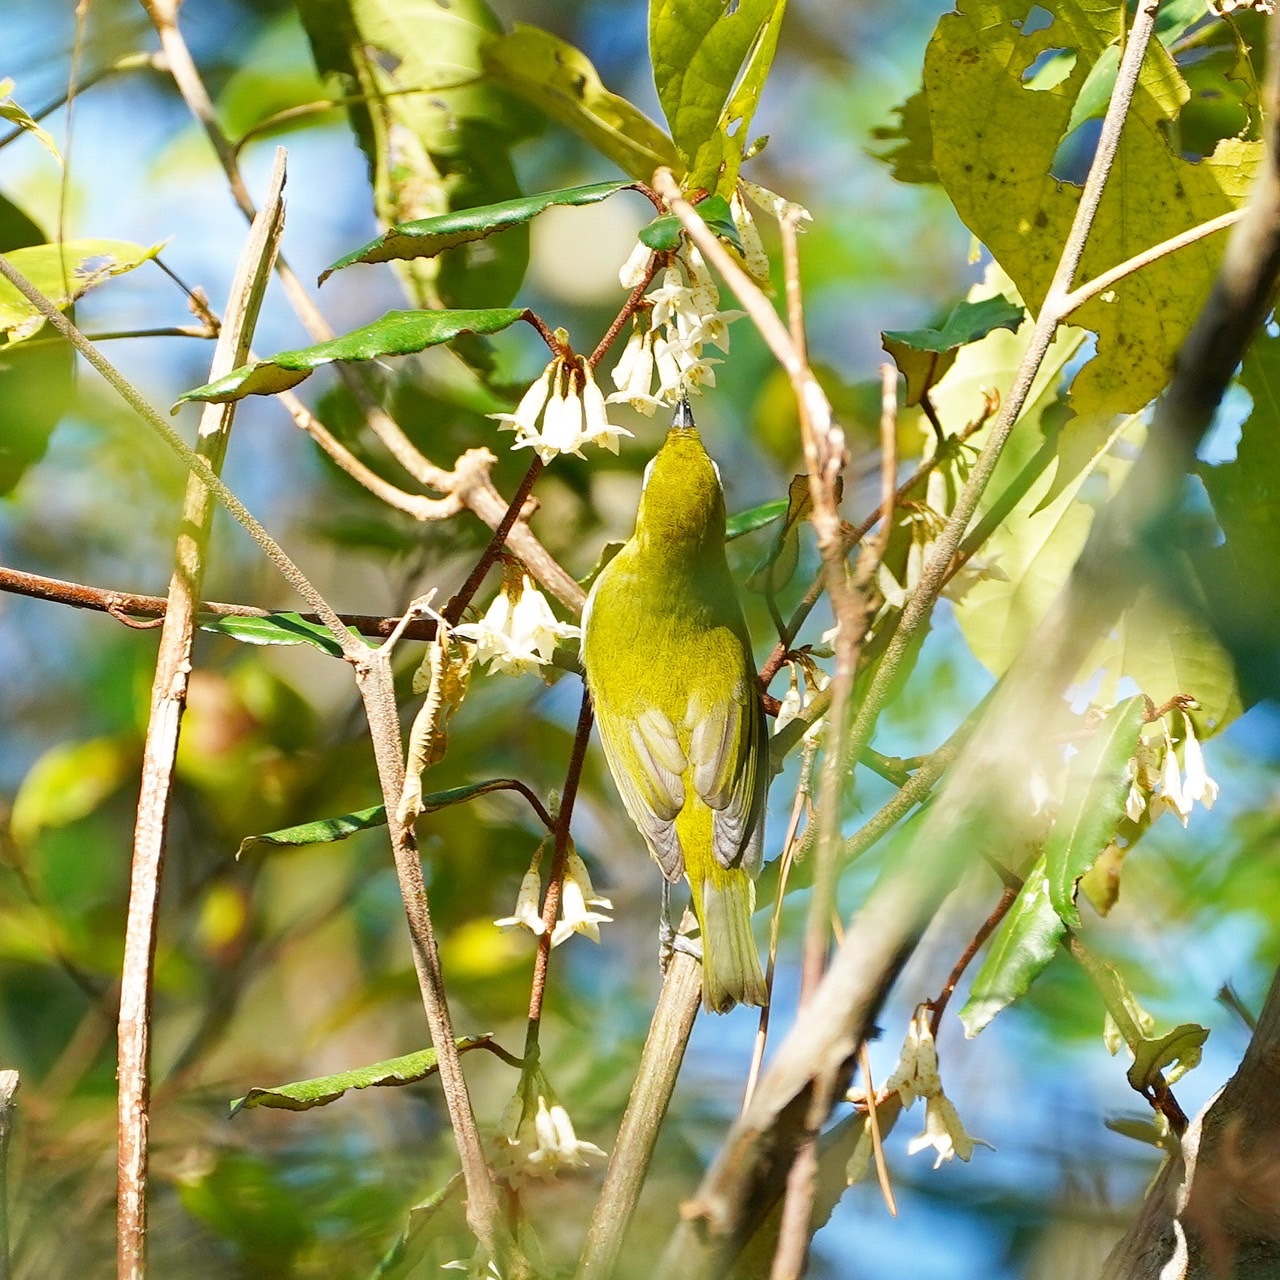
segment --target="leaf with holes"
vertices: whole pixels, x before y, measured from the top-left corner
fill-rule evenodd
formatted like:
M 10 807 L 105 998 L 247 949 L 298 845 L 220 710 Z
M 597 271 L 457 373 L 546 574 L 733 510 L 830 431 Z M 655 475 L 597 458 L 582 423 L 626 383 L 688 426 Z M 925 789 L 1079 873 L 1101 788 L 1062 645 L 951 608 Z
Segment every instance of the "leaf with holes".
M 775 52 L 786 0 L 654 0 L 650 7 L 650 47 L 657 90 L 676 148 L 689 171 L 685 189 L 703 188 L 714 193 L 727 194 L 734 188 L 755 109 Z
M 390 355 L 412 354 L 468 334 L 486 335 L 502 331 L 524 316 L 524 310 L 493 309 L 454 311 L 394 311 L 352 333 L 306 348 L 289 351 L 240 367 L 221 378 L 183 394 L 174 407 L 188 401 L 227 403 L 252 395 L 272 395 L 291 388 L 306 379 L 317 368 L 337 360 L 364 361 Z

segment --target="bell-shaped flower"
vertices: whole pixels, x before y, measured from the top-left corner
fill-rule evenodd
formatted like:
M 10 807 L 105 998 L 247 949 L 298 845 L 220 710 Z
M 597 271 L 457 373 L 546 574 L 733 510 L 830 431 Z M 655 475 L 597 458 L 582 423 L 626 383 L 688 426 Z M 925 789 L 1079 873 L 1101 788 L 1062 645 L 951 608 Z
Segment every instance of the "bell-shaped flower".
M 753 216 L 739 192 L 735 191 L 730 198 L 730 211 L 743 251 L 743 264 L 747 272 L 757 284 L 767 289 L 770 283 L 770 263 Z
M 646 295 L 646 300 L 652 304 L 652 323 L 655 327 L 666 326 L 677 326 L 682 315 L 691 326 L 697 323 L 699 315 L 693 304 L 693 296 L 679 268 L 673 265 L 667 267 L 662 274 L 662 282 L 658 288 Z
M 619 451 L 619 437 L 633 435 L 630 431 L 612 424 L 608 421 L 607 401 L 595 381 L 591 367 L 585 359 L 579 359 L 583 382 L 582 391 L 583 423 L 581 443 L 594 443 L 616 455 Z
M 654 350 L 655 331 L 636 328 L 632 333 L 612 373 L 612 378 L 617 391 L 606 397 L 606 403 L 628 403 L 634 409 L 650 417 L 663 401 L 651 394 L 655 369 Z
M 550 663 L 558 640 L 580 636 L 579 628 L 556 619 L 543 595 L 535 588 L 526 574 L 506 575 L 502 588 L 480 622 L 456 627 L 453 634 L 474 642 L 477 647 L 477 658 L 488 665 L 490 670 L 519 674 Z
M 552 945 L 557 946 L 577 932 L 600 944 L 599 924 L 612 922 L 612 918 L 593 909 L 613 910 L 611 901 L 596 894 L 585 865 L 579 855 L 570 847 L 561 892 L 561 916 L 552 935 Z
M 991 1144 L 973 1137 L 966 1132 L 954 1106 L 941 1090 L 928 1098 L 926 1104 L 925 1131 L 908 1142 L 908 1155 L 932 1147 L 937 1153 L 934 1168 L 958 1155 L 965 1162 L 971 1159 L 975 1145 L 982 1145 L 992 1149 Z
M 1219 794 L 1219 786 L 1207 773 L 1202 749 L 1189 717 L 1185 717 L 1186 735 L 1183 748 L 1183 760 L 1184 772 L 1183 793 L 1188 802 L 1197 801 L 1206 809 L 1211 809 Z
M 521 438 L 537 434 L 537 422 L 547 403 L 551 388 L 552 379 L 556 371 L 557 361 L 553 360 L 525 393 L 513 414 L 497 413 L 488 416 L 498 421 L 503 429 L 516 431 Z
M 917 1097 L 929 1098 L 941 1092 L 941 1085 L 936 1047 L 930 1023 L 929 1005 L 921 1004 L 916 1009 L 908 1029 L 897 1067 L 883 1086 L 884 1092 L 898 1091 L 904 1107 L 910 1107 Z
M 587 1166 L 589 1158 L 606 1158 L 606 1153 L 596 1145 L 579 1139 L 570 1118 L 562 1105 L 555 1103 L 548 1107 L 546 1099 L 540 1094 L 533 1122 L 535 1145 L 529 1150 L 525 1164 L 527 1172 L 537 1177 L 553 1177 L 561 1168 L 581 1168 Z
M 1165 759 L 1161 775 L 1160 792 L 1156 798 L 1162 811 L 1166 809 L 1174 813 L 1182 825 L 1186 827 L 1192 806 L 1192 800 L 1184 791 L 1178 760 L 1171 742 L 1166 745 Z M 1152 809 L 1153 815 L 1158 814 L 1154 803 Z
M 619 272 L 619 282 L 624 289 L 631 290 L 637 287 L 645 277 L 653 251 L 638 240 Z
M 541 915 L 542 884 L 540 874 L 536 862 L 526 873 L 522 880 L 513 915 L 498 919 L 494 922 L 499 928 L 525 927 L 537 937 L 547 930 Z

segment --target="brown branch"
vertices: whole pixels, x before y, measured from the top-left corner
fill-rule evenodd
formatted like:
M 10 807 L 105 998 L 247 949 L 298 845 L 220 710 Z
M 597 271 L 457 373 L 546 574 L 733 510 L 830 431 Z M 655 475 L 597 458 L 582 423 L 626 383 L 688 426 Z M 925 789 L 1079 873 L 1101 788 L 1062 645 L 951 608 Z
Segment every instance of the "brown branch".
M 198 599 L 215 502 L 202 477 L 192 473 L 188 478 L 172 578 L 156 662 L 135 829 L 118 1023 L 118 1100 L 117 1263 L 119 1280 L 142 1280 L 146 1272 L 147 1187 L 153 966 L 170 794 L 189 677 Z M 256 217 L 242 253 L 210 371 L 212 381 L 245 360 L 283 227 L 284 155 L 278 152 L 263 213 Z M 216 474 L 221 467 L 236 406 L 208 406 L 201 417 L 196 451 Z
M 1008 913 L 1019 893 L 1021 885 L 1006 883 L 1000 898 L 995 907 L 979 928 L 953 968 L 938 996 L 929 1002 L 931 1035 L 937 1040 L 942 1018 L 950 999 L 966 969 L 988 938 Z

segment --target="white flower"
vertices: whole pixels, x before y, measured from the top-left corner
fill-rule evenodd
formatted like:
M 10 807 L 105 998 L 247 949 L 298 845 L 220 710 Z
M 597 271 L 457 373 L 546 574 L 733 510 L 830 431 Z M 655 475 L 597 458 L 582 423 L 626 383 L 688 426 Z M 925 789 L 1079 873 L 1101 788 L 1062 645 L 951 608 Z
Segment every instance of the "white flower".
M 606 403 L 624 402 L 647 416 L 651 416 L 662 401 L 651 394 L 655 366 L 654 357 L 654 330 L 642 330 L 637 328 L 633 331 L 612 373 L 612 378 L 617 391 L 606 398 Z
M 730 197 L 731 214 L 743 248 L 743 264 L 748 273 L 757 284 L 767 288 L 770 282 L 770 263 L 753 216 L 737 190 Z
M 637 287 L 644 278 L 653 251 L 641 242 L 637 241 L 619 272 L 619 282 L 624 289 L 631 290 Z
M 930 1024 L 930 1010 L 928 1005 L 922 1003 L 916 1009 L 908 1029 L 897 1067 L 883 1086 L 884 1092 L 898 1091 L 904 1107 L 910 1107 L 917 1097 L 931 1098 L 941 1092 L 941 1086 L 936 1048 Z
M 1131 781 L 1130 788 L 1126 799 L 1125 810 L 1127 817 L 1133 822 L 1138 822 L 1147 811 L 1148 803 L 1148 796 L 1139 785 L 1136 774 Z
M 604 398 L 595 383 L 591 368 L 583 357 L 576 357 L 572 363 L 565 357 L 556 357 L 524 395 L 514 414 L 501 413 L 489 415 L 499 421 L 504 429 L 513 429 L 518 434 L 514 449 L 532 447 L 545 464 L 561 453 L 573 453 L 580 457 L 583 444 L 594 443 L 617 453 L 619 436 L 631 434 L 609 423 Z
M 1058 798 L 1045 773 L 1039 765 L 1033 765 L 1028 776 L 1028 784 L 1032 805 L 1031 816 L 1051 815 L 1057 812 L 1059 805 Z
M 581 636 L 579 628 L 556 619 L 545 598 L 532 584 L 527 574 L 520 573 L 518 581 L 508 577 L 481 621 L 454 628 L 454 634 L 474 642 L 477 647 L 477 657 L 493 670 L 519 674 L 549 663 L 559 639 Z
M 965 1130 L 954 1106 L 944 1093 L 940 1091 L 926 1100 L 925 1131 L 911 1140 L 907 1149 L 909 1155 L 932 1146 L 937 1153 L 934 1169 L 957 1155 L 964 1161 L 970 1161 L 976 1143 L 994 1150 L 988 1142 L 971 1137 Z
M 481 1249 L 470 1260 L 458 1259 L 442 1264 L 440 1268 L 467 1272 L 470 1280 L 503 1280 L 495 1262 Z
M 521 399 L 514 414 L 496 413 L 487 416 L 499 421 L 502 429 L 516 431 L 520 437 L 536 434 L 538 417 L 542 414 L 550 392 L 552 378 L 556 370 L 556 361 L 553 360 L 529 388 Z
M 663 270 L 661 286 L 644 296 L 653 306 L 652 323 L 655 327 L 670 325 L 684 315 L 690 323 L 696 325 L 700 316 L 693 306 L 693 296 L 678 267 L 672 265 Z
M 618 437 L 631 436 L 631 432 L 608 422 L 607 402 L 595 381 L 592 369 L 585 359 L 579 358 L 583 380 L 582 399 L 584 425 L 580 443 L 595 443 L 615 454 L 619 452 Z
M 1157 798 L 1161 811 L 1167 809 L 1175 814 L 1183 826 L 1186 828 L 1192 805 L 1192 801 L 1184 792 L 1178 761 L 1171 742 L 1167 742 L 1164 763 L 1161 778 L 1161 792 Z M 1151 810 L 1156 814 L 1156 808 L 1154 803 Z
M 565 1109 L 558 1102 L 548 1106 L 546 1097 L 538 1095 L 536 1112 L 522 1120 L 515 1135 L 505 1138 L 507 1149 L 505 1154 L 515 1177 L 553 1178 L 561 1168 L 585 1168 L 589 1157 L 605 1158 L 606 1153 L 594 1144 L 579 1140 Z
M 1186 734 L 1183 751 L 1183 762 L 1185 773 L 1183 791 L 1188 802 L 1197 801 L 1207 810 L 1212 808 L 1218 796 L 1219 790 L 1218 784 L 1207 774 L 1202 748 L 1196 736 L 1190 718 L 1185 716 Z
M 599 924 L 612 922 L 612 918 L 590 908 L 612 909 L 611 900 L 597 895 L 591 883 L 587 869 L 579 855 L 570 847 L 568 855 L 561 894 L 561 919 L 557 922 L 552 937 L 552 946 L 558 946 L 576 932 L 583 934 L 598 944 L 600 940 Z
M 541 879 L 536 862 L 526 873 L 522 880 L 515 909 L 513 915 L 494 921 L 495 925 L 503 929 L 522 926 L 528 929 L 536 936 L 540 936 L 547 929 L 541 917 Z

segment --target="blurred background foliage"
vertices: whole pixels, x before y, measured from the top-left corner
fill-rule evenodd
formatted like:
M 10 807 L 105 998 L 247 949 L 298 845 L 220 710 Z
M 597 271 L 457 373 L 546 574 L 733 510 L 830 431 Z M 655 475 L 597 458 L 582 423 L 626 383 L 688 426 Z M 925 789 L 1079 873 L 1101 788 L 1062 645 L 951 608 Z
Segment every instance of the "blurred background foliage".
M 343 668 L 309 650 L 257 650 L 211 634 L 200 637 L 172 819 L 157 964 L 152 1243 L 156 1276 L 342 1278 L 425 1274 L 467 1251 L 455 1202 L 429 1204 L 453 1176 L 453 1144 L 432 1083 L 358 1093 L 308 1114 L 227 1110 L 247 1089 L 361 1065 L 421 1048 L 426 1040 L 395 881 L 382 832 L 308 849 L 233 855 L 247 835 L 375 804 L 378 788 L 356 698 Z M 8 595 L 0 607 L 0 1062 L 24 1077 L 10 1179 L 16 1278 L 53 1280 L 111 1275 L 114 1171 L 114 1023 L 134 800 L 155 639 L 104 617 Z M 1155 1167 L 1156 1153 L 1105 1128 L 1103 1119 L 1140 1109 L 1101 1041 L 1102 1007 L 1078 970 L 1059 959 L 1021 1002 L 970 1045 L 950 1017 L 941 1036 L 948 1088 L 970 1128 L 999 1149 L 937 1172 L 904 1152 L 912 1117 L 889 1142 L 902 1216 L 888 1220 L 873 1187 L 853 1187 L 818 1237 L 813 1272 L 860 1278 L 1090 1276 Z M 982 275 L 977 253 L 910 125 L 926 47 L 945 0 L 882 6 L 809 0 L 793 4 L 753 130 L 771 138 L 749 175 L 814 212 L 801 258 L 811 351 L 858 454 L 875 442 L 880 331 L 937 323 Z M 0 151 L 0 249 L 82 234 L 166 245 L 161 258 L 78 302 L 75 319 L 90 334 L 191 323 L 176 277 L 221 305 L 244 231 L 220 170 L 168 77 L 131 56 L 156 48 L 145 14 L 126 0 L 89 5 L 78 43 L 73 8 L 0 1 L 0 21 L 16 97 L 30 111 L 65 94 L 75 61 L 81 81 L 121 64 L 44 121 L 66 157 L 66 177 L 29 135 Z M 1162 823 L 1128 862 L 1120 904 L 1092 939 L 1163 1022 L 1200 1021 L 1213 1028 L 1203 1066 L 1178 1087 L 1191 1112 L 1231 1073 L 1248 1031 L 1215 997 L 1227 983 L 1254 1009 L 1279 958 L 1280 723 L 1258 706 L 1209 747 L 1223 802 L 1184 831 Z M 119 590 L 164 592 L 182 471 L 91 373 L 74 376 L 68 352 L 51 339 L 0 355 L 0 559 L 14 567 Z M 290 148 L 286 255 L 305 281 L 393 219 L 430 213 L 365 161 L 372 123 L 359 109 L 278 114 L 325 98 L 327 82 L 428 74 L 420 68 L 352 65 L 336 0 L 187 0 L 181 25 L 256 193 L 278 142 Z M 241 406 L 226 476 L 339 610 L 388 614 L 431 585 L 448 595 L 489 535 L 473 517 L 420 525 L 380 505 L 319 455 L 272 401 Z M 575 819 L 576 840 L 616 910 L 599 951 L 580 938 L 555 953 L 542 1060 L 582 1137 L 610 1146 L 658 986 L 652 946 L 658 882 L 592 748 Z M 406 302 L 501 305 L 514 296 L 588 344 L 621 302 L 615 273 L 646 213 L 630 194 L 589 209 L 555 209 L 474 262 L 343 271 L 317 297 L 339 332 Z M 428 886 L 459 1034 L 488 1031 L 518 1050 L 533 952 L 527 935 L 498 933 L 541 832 L 522 800 L 490 794 L 419 823 Z M 618 176 L 616 166 L 512 94 L 481 86 L 448 103 L 462 136 L 421 117 L 413 125 L 457 205 Z M 577 680 L 477 679 L 429 790 L 515 775 L 544 795 L 562 782 L 577 712 Z M 731 512 L 782 496 L 801 463 L 791 391 L 753 333 L 742 324 L 698 419 L 724 472 Z M 756 1021 L 744 1011 L 699 1024 L 634 1232 L 659 1241 L 739 1103 Z M 485 417 L 541 365 L 536 343 L 513 331 L 488 345 L 486 377 L 436 352 L 378 371 L 386 404 L 437 463 L 496 436 Z M 539 484 L 535 530 L 571 573 L 586 574 L 605 540 L 626 536 L 659 427 L 639 419 L 618 460 L 561 458 Z M 588 53 L 607 85 L 660 118 L 648 65 L 646 7 L 636 0 L 493 0 L 494 24 L 540 24 Z M 991 684 L 944 603 L 912 679 L 884 717 L 875 745 L 891 755 L 930 750 L 951 732 Z M 939 984 L 993 901 L 990 883 L 974 880 L 953 897 L 900 982 L 873 1054 L 879 1080 L 892 1068 L 907 1014 Z M 175 336 L 106 341 L 107 352 L 158 406 L 206 379 L 210 344 Z M 294 605 L 237 529 L 219 524 L 205 596 L 274 607 Z M 532 1192 L 550 1261 L 571 1260 L 598 1174 Z M 1187 156 L 1249 126 L 1246 93 L 1184 117 Z M 334 377 L 317 377 L 310 392 L 323 421 L 391 476 L 390 462 L 356 440 L 357 413 Z M 510 1067 L 475 1053 L 465 1060 L 483 1124 L 495 1125 L 516 1081 Z M 254 341 L 259 354 L 308 342 L 275 284 Z M 1207 461 L 1228 464 L 1250 399 L 1240 392 Z M 876 500 L 874 465 L 851 474 L 845 509 L 859 519 Z M 841 881 L 841 908 L 852 911 L 877 867 L 868 857 Z M 849 821 L 884 802 L 889 786 L 860 775 Z M 763 557 L 769 534 L 750 535 L 731 549 L 742 579 Z M 1215 56 L 1243 83 L 1238 49 L 1183 59 L 1201 77 Z M 526 464 L 504 450 L 494 479 L 509 494 Z M 904 412 L 902 458 L 918 457 L 926 432 Z M 771 631 L 762 600 L 747 601 L 762 657 Z M 802 539 L 802 570 L 782 597 L 793 605 L 816 562 Z M 790 998 L 795 950 L 784 941 L 778 991 Z M 784 906 L 784 940 L 805 910 L 800 894 Z M 415 1204 L 411 1246 L 389 1256 Z M 788 802 L 776 799 L 769 820 L 780 837 Z M 1069 147 L 1054 172 L 1079 176 Z

